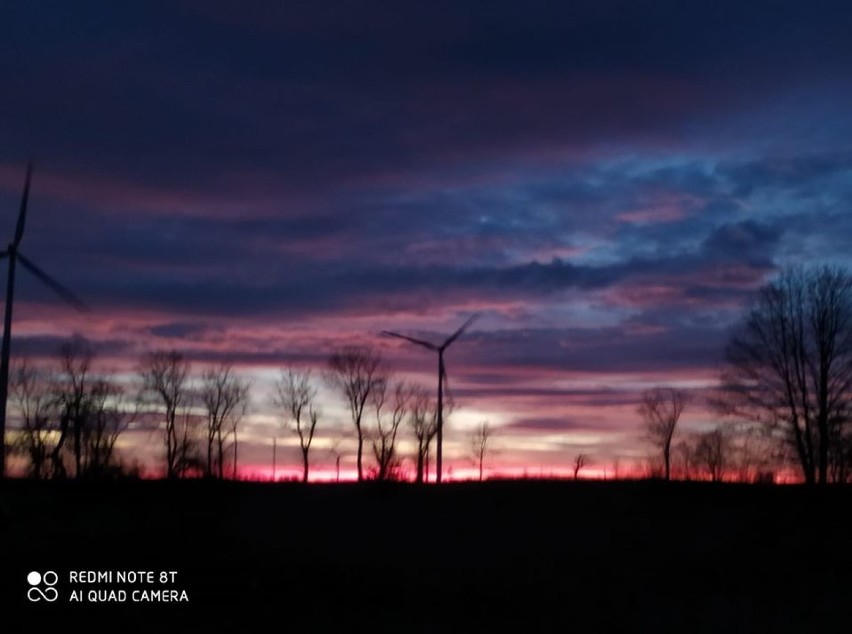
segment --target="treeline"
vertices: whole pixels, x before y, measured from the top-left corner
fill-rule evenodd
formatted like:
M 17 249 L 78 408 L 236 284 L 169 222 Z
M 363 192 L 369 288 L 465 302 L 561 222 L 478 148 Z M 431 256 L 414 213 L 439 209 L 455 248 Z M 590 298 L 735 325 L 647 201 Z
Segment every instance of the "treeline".
M 703 475 L 718 481 L 729 472 L 755 469 L 755 479 L 770 476 L 773 466 L 794 464 L 806 484 L 846 483 L 852 480 L 852 291 L 852 277 L 840 267 L 825 266 L 806 268 L 789 268 L 759 290 L 731 334 L 726 349 L 718 388 L 706 403 L 723 423 L 703 433 L 678 436 L 678 421 L 690 400 L 688 391 L 662 387 L 645 392 L 638 410 L 643 420 L 646 437 L 659 451 L 655 474 L 670 480 L 675 462 L 679 461 L 679 476 L 686 479 Z
M 93 365 L 94 354 L 84 339 L 76 339 L 61 347 L 55 367 L 48 368 L 36 367 L 25 361 L 14 366 L 10 379 L 9 399 L 19 418 L 19 428 L 13 432 L 12 453 L 24 456 L 27 460 L 28 475 L 37 478 L 100 477 L 137 473 L 138 467 L 121 462 L 116 449 L 117 440 L 133 420 L 132 408 L 128 409 L 125 389 L 118 382 L 113 373 L 96 371 Z
M 27 361 L 15 364 L 10 379 L 10 404 L 18 419 L 10 449 L 12 453 L 25 458 L 27 475 L 36 478 L 83 478 L 139 476 L 143 467 L 138 461 L 129 462 L 118 448 L 120 436 L 130 429 L 160 433 L 163 439 L 166 477 L 173 478 L 197 475 L 224 478 L 227 451 L 235 445 L 238 424 L 245 413 L 248 402 L 248 383 L 237 377 L 231 366 L 223 365 L 205 371 L 196 384 L 190 384 L 190 362 L 178 352 L 157 352 L 145 356 L 138 369 L 136 380 L 122 381 L 117 371 L 98 366 L 93 349 L 85 339 L 78 337 L 61 347 L 56 363 L 38 367 Z
M 713 482 L 774 483 L 778 475 L 778 470 L 790 464 L 783 442 L 771 437 L 766 430 L 741 421 L 717 422 L 707 430 L 682 430 L 679 424 L 681 413 L 693 402 L 685 390 L 658 387 L 644 392 L 638 410 L 643 422 L 644 437 L 656 450 L 644 470 L 644 475 L 651 478 L 682 480 L 704 480 Z
M 332 353 L 319 377 L 308 370 L 282 369 L 275 383 L 272 403 L 279 418 L 297 437 L 302 460 L 302 480 L 308 481 L 310 465 L 310 453 L 317 428 L 322 418 L 317 402 L 318 382 L 323 382 L 337 393 L 346 407 L 356 446 L 355 452 L 357 479 L 398 480 L 404 478 L 403 463 L 406 457 L 400 450 L 400 438 L 408 432 L 414 448 L 411 457 L 415 482 L 424 482 L 427 478 L 431 448 L 437 431 L 437 413 L 433 398 L 426 388 L 397 379 L 378 351 L 368 346 L 348 346 Z M 370 463 L 365 465 L 365 453 Z
M 128 430 L 145 431 L 160 438 L 164 477 L 171 479 L 190 477 L 237 478 L 239 429 L 249 409 L 251 384 L 227 364 L 219 364 L 194 374 L 190 360 L 177 350 L 159 351 L 143 356 L 131 380 L 121 380 L 119 373 L 98 366 L 91 346 L 85 339 L 77 338 L 61 347 L 57 361 L 46 367 L 24 362 L 15 365 L 10 382 L 10 403 L 18 423 L 12 434 L 11 452 L 25 459 L 28 476 L 36 478 L 139 476 L 141 469 L 139 462 L 128 462 L 118 449 L 119 437 Z M 396 480 L 402 478 L 405 457 L 400 450 L 400 438 L 409 433 L 414 452 L 410 457 L 416 482 L 425 482 L 437 427 L 435 402 L 427 388 L 397 380 L 378 352 L 371 347 L 345 347 L 332 353 L 319 377 L 310 371 L 283 367 L 274 383 L 270 403 L 281 430 L 293 433 L 298 442 L 304 482 L 309 478 L 311 452 L 318 429 L 325 425 L 317 400 L 319 381 L 336 391 L 346 405 L 355 441 L 358 479 Z M 445 417 L 453 406 L 445 404 Z
M 705 431 L 682 433 L 679 424 L 683 411 L 693 400 L 690 391 L 665 386 L 644 392 L 638 407 L 644 436 L 657 450 L 652 475 L 665 478 L 722 480 L 733 472 L 741 479 L 770 480 L 776 467 L 793 464 L 806 484 L 852 481 L 852 279 L 845 270 L 833 267 L 787 269 L 758 291 L 729 337 L 718 387 L 706 403 L 719 422 Z M 15 367 L 10 382 L 10 400 L 19 420 L 11 449 L 26 459 L 28 474 L 35 478 L 102 477 L 139 472 L 136 464 L 124 462 L 117 448 L 120 435 L 130 428 L 147 429 L 161 437 L 166 478 L 237 476 L 239 430 L 249 405 L 251 385 L 226 364 L 210 367 L 196 376 L 188 359 L 178 351 L 153 352 L 140 361 L 134 381 L 121 383 L 117 374 L 96 367 L 91 347 L 81 338 L 64 345 L 50 369 L 22 363 Z M 319 373 L 287 367 L 280 371 L 269 403 L 281 426 L 297 437 L 304 482 L 309 478 L 311 452 L 318 429 L 326 426 L 317 398 L 320 382 L 335 391 L 345 406 L 354 440 L 358 481 L 402 479 L 404 461 L 409 457 L 416 482 L 427 480 L 430 454 L 437 430 L 436 402 L 430 390 L 397 379 L 375 347 L 345 347 L 332 353 Z M 470 436 L 470 457 L 481 475 L 493 432 L 484 424 Z M 575 456 L 574 477 L 589 463 L 588 454 Z M 402 437 L 408 438 L 413 449 L 407 456 L 399 450 Z M 452 402 L 444 405 L 445 417 L 452 408 Z

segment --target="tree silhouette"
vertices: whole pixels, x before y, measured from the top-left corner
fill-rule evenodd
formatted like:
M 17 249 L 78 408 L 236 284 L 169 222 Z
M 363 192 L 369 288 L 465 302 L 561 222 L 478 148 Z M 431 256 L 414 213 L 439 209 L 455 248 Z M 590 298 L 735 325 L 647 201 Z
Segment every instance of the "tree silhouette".
M 60 347 L 58 370 L 49 373 L 23 362 L 14 368 L 11 385 L 12 403 L 19 411 L 21 422 L 16 450 L 29 458 L 30 475 L 37 478 L 44 477 L 64 478 L 69 474 L 66 460 L 70 460 L 74 477 L 100 477 L 114 475 L 122 470 L 115 448 L 119 437 L 128 427 L 134 414 L 125 404 L 124 390 L 111 373 L 95 373 L 93 367 L 94 354 L 85 339 L 77 338 Z
M 672 461 L 674 465 L 680 464 L 679 474 L 681 478 L 688 481 L 693 479 L 693 473 L 696 465 L 695 446 L 695 439 L 691 437 L 687 437 L 672 445 L 672 450 L 673 456 Z M 673 467 L 672 471 L 678 474 L 678 469 Z
M 250 389 L 249 383 L 240 379 L 229 364 L 221 364 L 207 370 L 202 377 L 201 397 L 206 413 L 206 459 L 204 469 L 206 477 L 224 478 L 224 465 L 227 448 L 226 444 L 229 437 L 236 437 L 237 427 L 247 409 Z
M 55 423 L 57 411 L 55 398 L 51 392 L 48 373 L 32 365 L 25 360 L 18 363 L 13 367 L 10 385 L 11 404 L 17 411 L 21 421 L 21 427 L 19 435 L 12 447 L 14 452 L 27 456 L 29 475 L 37 479 L 50 477 L 52 472 L 49 459 L 54 445 L 57 429 Z
M 643 419 L 645 430 L 649 441 L 660 450 L 663 460 L 665 480 L 670 480 L 671 474 L 671 450 L 672 440 L 677 424 L 686 404 L 686 394 L 679 389 L 658 387 L 644 392 L 638 410 Z
M 374 391 L 387 381 L 387 371 L 379 354 L 373 348 L 362 346 L 349 346 L 334 352 L 328 360 L 327 379 L 343 396 L 347 404 L 357 437 L 357 477 L 359 482 L 363 481 L 363 455 L 364 433 L 362 424 L 365 409 Z
M 484 466 L 486 455 L 490 448 L 493 432 L 488 421 L 483 421 L 472 431 L 469 438 L 471 455 L 478 466 L 479 476 L 479 481 L 482 481 L 484 476 Z
M 170 479 L 182 477 L 188 473 L 197 461 L 197 442 L 190 430 L 191 422 L 189 413 L 190 397 L 188 382 L 191 363 L 180 353 L 172 350 L 154 352 L 144 357 L 140 370 L 143 385 L 141 397 L 151 396 L 162 406 L 164 438 L 166 449 L 166 476 Z
M 829 476 L 832 482 L 842 483 L 846 483 L 852 480 L 852 434 L 847 433 L 843 434 L 838 430 L 835 437 L 832 442 L 830 448 L 829 462 L 830 470 Z
M 846 457 L 842 448 L 849 438 L 849 395 L 852 390 L 852 278 L 843 270 L 831 267 L 787 269 L 759 291 L 741 323 L 731 338 L 726 350 L 726 365 L 722 373 L 721 390 L 714 403 L 722 412 L 757 423 L 771 433 L 780 435 L 792 449 L 806 483 L 827 483 L 830 473 L 841 471 Z
M 727 456 L 728 441 L 724 433 L 721 429 L 718 428 L 711 431 L 703 433 L 699 438 L 694 451 L 694 458 L 696 462 L 704 468 L 710 477 L 711 481 L 715 482 L 720 481 L 723 477 Z
M 56 397 L 61 413 L 60 437 L 53 451 L 58 453 L 65 446 L 67 435 L 70 430 L 72 441 L 72 452 L 76 476 L 83 472 L 83 433 L 89 414 L 90 403 L 88 397 L 92 379 L 90 375 L 94 354 L 88 342 L 81 338 L 76 338 L 60 347 L 60 372 L 56 385 Z M 57 455 L 53 460 L 55 471 L 64 471 L 64 466 L 57 468 L 61 458 Z
M 612 479 L 616 480 L 620 479 L 621 475 L 621 459 L 617 456 L 613 459 L 612 466 Z
M 575 458 L 574 463 L 573 478 L 575 481 L 578 480 L 579 474 L 582 468 L 586 466 L 587 462 L 587 457 L 584 453 L 579 453 Z
M 299 373 L 292 369 L 283 369 L 275 384 L 273 400 L 274 404 L 284 412 L 289 428 L 298 436 L 303 465 L 303 471 L 302 482 L 308 482 L 309 472 L 309 454 L 316 430 L 319 414 L 314 405 L 316 394 L 315 388 L 311 385 L 309 372 Z
M 398 479 L 401 462 L 397 452 L 397 436 L 399 428 L 407 414 L 412 395 L 412 391 L 410 387 L 401 382 L 390 385 L 386 382 L 376 387 L 372 394 L 372 401 L 375 412 L 376 423 L 370 434 L 371 447 L 376 463 L 375 479 L 380 480 L 393 480 Z
M 423 484 L 426 473 L 431 443 L 437 431 L 437 416 L 433 401 L 428 391 L 423 388 L 413 388 L 408 420 L 416 441 L 415 452 L 415 482 Z M 448 413 L 445 407 L 445 418 Z
M 100 477 L 111 473 L 121 467 L 116 463 L 115 446 L 119 437 L 128 427 L 133 416 L 124 406 L 124 390 L 110 377 L 94 379 L 87 395 L 86 417 L 82 433 L 84 457 L 83 473 L 91 477 Z
M 346 434 L 340 433 L 333 436 L 329 440 L 328 453 L 334 458 L 335 468 L 335 481 L 340 482 L 340 467 L 344 452 L 340 449 L 346 438 Z

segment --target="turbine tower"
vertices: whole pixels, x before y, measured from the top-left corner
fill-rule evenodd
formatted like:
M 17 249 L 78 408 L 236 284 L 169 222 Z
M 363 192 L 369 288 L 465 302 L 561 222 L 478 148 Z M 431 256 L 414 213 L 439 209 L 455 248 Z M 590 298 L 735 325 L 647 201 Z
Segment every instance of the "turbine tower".
M 56 293 L 65 301 L 79 310 L 85 310 L 85 306 L 76 296 L 47 274 L 21 253 L 19 247 L 24 233 L 32 170 L 31 162 L 27 167 L 25 182 L 13 241 L 9 243 L 7 249 L 0 254 L 0 259 L 9 257 L 2 345 L 0 349 L 0 478 L 6 478 L 6 444 L 5 440 L 6 414 L 10 360 L 10 348 L 14 295 L 15 273 L 18 262 L 26 269 Z
M 442 479 L 442 453 L 443 431 L 443 399 L 444 387 L 447 380 L 444 359 L 444 353 L 449 346 L 460 337 L 478 316 L 478 314 L 474 314 L 467 319 L 464 324 L 441 344 L 437 345 L 427 341 L 411 337 L 390 331 L 383 331 L 383 334 L 402 339 L 430 350 L 438 354 L 438 378 L 437 401 L 437 427 L 436 476 L 436 482 L 440 484 Z

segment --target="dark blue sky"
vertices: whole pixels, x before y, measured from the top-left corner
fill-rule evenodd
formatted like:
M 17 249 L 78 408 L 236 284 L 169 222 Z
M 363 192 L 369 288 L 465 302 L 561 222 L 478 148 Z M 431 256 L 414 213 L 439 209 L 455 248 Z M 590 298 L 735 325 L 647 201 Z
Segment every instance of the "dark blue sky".
M 453 360 L 457 392 L 465 398 L 460 424 L 487 416 L 500 426 L 517 462 L 559 463 L 559 447 L 581 447 L 607 457 L 635 450 L 635 393 L 644 386 L 671 382 L 700 390 L 713 382 L 726 332 L 753 290 L 782 265 L 820 260 L 847 264 L 852 240 L 852 9 L 847 2 L 407 2 L 403 3 L 25 2 L 0 7 L 0 209 L 11 237 L 25 160 L 34 157 L 36 170 L 25 251 L 94 306 L 90 316 L 73 316 L 32 280 L 21 278 L 16 347 L 23 352 L 49 354 L 60 338 L 75 330 L 95 340 L 104 357 L 119 364 L 152 347 L 180 346 L 199 360 L 230 358 L 257 372 L 286 362 L 316 363 L 337 343 L 356 339 L 381 344 L 399 368 L 429 385 L 430 361 L 374 335 L 385 327 L 438 336 L 476 309 L 484 316 Z M 709 415 L 695 407 L 690 425 L 707 424 Z

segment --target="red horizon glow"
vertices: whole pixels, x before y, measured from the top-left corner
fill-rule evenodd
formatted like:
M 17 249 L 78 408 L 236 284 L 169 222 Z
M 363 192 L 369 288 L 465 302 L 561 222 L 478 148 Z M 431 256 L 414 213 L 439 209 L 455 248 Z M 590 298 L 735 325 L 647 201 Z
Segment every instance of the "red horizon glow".
M 560 465 L 531 467 L 502 467 L 484 468 L 483 481 L 496 480 L 558 480 L 575 481 L 573 469 Z M 301 482 L 303 473 L 299 466 L 284 465 L 276 469 L 273 481 L 273 467 L 249 465 L 238 469 L 238 480 L 269 482 Z M 649 478 L 647 471 L 636 468 L 626 469 L 619 469 L 617 475 L 611 467 L 589 466 L 582 469 L 576 480 L 586 481 L 644 480 L 660 478 Z M 338 477 L 337 471 L 332 467 L 319 467 L 310 469 L 308 483 L 357 483 L 357 469 L 341 469 Z M 449 482 L 466 482 L 479 481 L 479 472 L 477 467 L 461 467 L 449 469 L 445 472 L 442 481 Z M 785 469 L 774 473 L 774 484 L 799 484 L 804 481 L 793 470 Z M 720 483 L 733 483 L 751 482 L 753 478 L 744 480 L 742 474 L 735 469 L 729 469 L 722 475 Z M 710 482 L 711 478 L 707 475 L 696 474 L 688 479 L 673 477 L 673 481 Z M 415 474 L 412 469 L 403 469 L 399 481 L 413 483 Z M 426 483 L 434 484 L 434 473 L 430 473 Z

